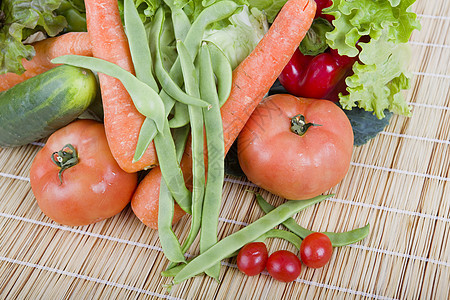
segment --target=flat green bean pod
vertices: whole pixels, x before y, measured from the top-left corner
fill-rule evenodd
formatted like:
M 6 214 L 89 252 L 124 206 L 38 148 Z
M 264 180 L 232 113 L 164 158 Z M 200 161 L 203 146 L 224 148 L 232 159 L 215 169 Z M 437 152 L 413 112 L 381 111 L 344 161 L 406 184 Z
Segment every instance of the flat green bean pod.
M 185 127 L 181 127 L 173 129 L 173 139 L 175 143 L 176 152 L 177 160 L 180 164 L 180 162 L 184 153 L 185 148 L 187 139 L 189 135 L 190 127 L 191 126 L 183 126 Z
M 163 65 L 161 53 L 160 36 L 161 36 L 164 20 L 164 16 L 163 11 L 164 10 L 160 9 L 161 13 L 158 14 L 157 18 L 155 18 L 155 23 L 157 22 L 155 31 L 158 29 L 155 48 L 156 52 L 155 59 L 155 72 L 159 82 L 165 92 L 177 101 L 181 102 L 185 104 L 203 107 L 207 107 L 208 103 L 202 100 L 197 97 L 190 95 L 184 92 L 177 83 L 173 80 L 169 74 L 165 69 Z
M 272 229 L 270 230 L 251 242 L 263 242 L 269 238 L 278 238 L 283 239 L 289 242 L 293 245 L 299 250 L 302 241 L 297 235 L 289 231 L 282 230 L 278 229 Z M 185 267 L 185 263 L 171 268 L 161 272 L 161 276 L 166 277 L 174 277 Z M 234 252 L 226 258 L 234 257 L 238 255 L 240 248 Z M 220 268 L 220 262 L 218 262 L 219 266 Z M 190 260 L 186 262 L 187 264 Z M 206 272 L 208 270 L 205 270 L 205 274 Z
M 278 229 L 271 229 L 271 230 L 262 235 L 257 239 L 253 242 L 261 241 L 262 242 L 269 238 L 278 238 L 283 239 L 289 242 L 293 245 L 299 250 L 301 245 L 302 239 L 295 234 L 289 231 Z
M 174 212 L 174 201 L 170 192 L 164 180 L 161 180 L 160 187 L 159 201 L 158 218 L 158 233 L 163 252 L 167 259 L 173 262 L 185 262 L 185 258 L 181 249 L 181 246 L 177 238 L 172 229 L 172 224 Z
M 137 78 L 147 84 L 154 90 L 158 92 L 159 88 L 152 74 L 153 66 L 152 59 L 145 27 L 141 21 L 137 9 L 132 0 L 124 0 L 124 21 L 126 29 L 132 28 L 132 30 L 126 30 L 131 55 L 136 75 Z M 133 162 L 140 160 L 156 135 L 157 131 L 156 125 L 153 120 L 146 118 L 141 127 L 135 152 L 133 159 Z
M 256 239 L 260 236 L 273 228 L 300 211 L 331 196 L 329 195 L 321 195 L 308 200 L 298 201 L 289 201 L 279 206 L 264 216 L 238 231 L 224 238 L 203 253 L 193 259 L 187 264 L 179 272 L 173 279 L 173 283 L 177 284 L 191 277 L 198 275 L 218 262 L 232 254 L 246 244 Z
M 217 81 L 217 87 L 219 102 L 220 107 L 226 102 L 231 92 L 232 82 L 232 68 L 229 60 L 220 48 L 213 43 L 208 43 L 209 51 L 211 55 L 211 60 L 214 62 L 213 67 L 213 71 Z
M 158 133 L 155 122 L 149 118 L 145 118 L 140 130 L 135 152 L 133 159 L 133 163 L 139 161 L 142 157 L 146 151 L 157 134 Z
M 136 75 L 137 78 L 147 84 L 154 90 L 158 92 L 159 88 L 152 74 L 153 64 L 146 32 L 144 25 L 141 21 L 137 10 L 133 0 L 124 0 L 124 21 L 131 55 Z
M 173 113 L 173 117 L 169 120 L 169 124 L 171 128 L 176 128 L 184 126 L 188 124 L 189 124 L 189 117 L 188 106 L 183 103 L 179 102 L 176 102 L 174 106 Z
M 200 96 L 212 105 L 210 109 L 203 109 L 205 124 L 206 137 L 208 157 L 208 171 L 205 192 L 205 200 L 203 206 L 203 213 L 200 236 L 200 252 L 203 252 L 213 245 L 217 242 L 217 236 L 219 216 L 222 199 L 222 190 L 224 178 L 224 159 L 225 153 L 222 121 L 219 104 L 219 100 L 217 92 L 209 48 L 203 43 L 197 58 L 200 87 Z M 220 262 L 213 267 L 204 272 L 210 276 L 218 279 L 220 271 Z
M 226 0 L 227 1 L 221 1 L 213 4 L 202 11 L 192 25 L 188 32 L 184 41 L 185 45 L 191 56 L 194 61 L 199 48 L 202 42 L 204 33 L 209 24 L 219 21 L 232 15 L 234 11 L 239 7 L 235 2 Z M 183 77 L 179 57 L 172 66 L 169 72 L 170 78 L 179 86 L 181 86 L 183 82 Z M 174 103 L 163 89 L 160 94 L 166 105 L 166 116 L 169 114 L 174 104 Z M 161 22 L 161 18 L 164 18 L 164 13 L 163 8 L 161 5 L 156 12 L 154 21 L 157 25 Z M 158 36 L 154 34 L 158 32 L 153 25 L 151 32 L 151 36 Z
M 189 19 L 184 11 L 181 6 L 176 4 L 175 1 L 171 0 L 164 0 L 164 3 L 170 8 L 174 30 L 175 35 L 175 39 L 184 41 L 191 26 L 190 20 Z
M 192 244 L 199 232 L 201 223 L 203 202 L 205 189 L 205 173 L 204 156 L 203 152 L 204 148 L 204 135 L 203 130 L 204 126 L 202 109 L 198 107 L 188 106 L 191 128 L 191 135 L 192 141 L 191 145 L 192 151 L 192 173 L 193 177 L 192 202 L 192 213 L 191 228 L 187 238 L 182 245 L 182 249 L 185 253 Z M 197 97 L 200 96 L 197 74 L 192 60 L 187 49 L 181 40 L 177 40 L 177 48 L 180 60 L 186 89 L 187 93 Z
M 158 93 L 146 84 L 138 79 L 132 74 L 115 64 L 98 58 L 75 55 L 64 55 L 56 58 L 52 60 L 52 63 L 59 64 L 67 64 L 92 70 L 103 73 L 109 76 L 114 77 L 120 80 L 130 95 L 137 110 L 143 115 L 155 121 L 156 126 L 159 132 L 162 132 L 166 118 L 164 105 Z
M 367 237 L 369 233 L 370 225 L 368 224 L 365 226 L 360 228 L 345 232 L 338 233 L 332 232 L 322 232 L 330 238 L 333 247 L 339 247 L 355 243 Z M 283 222 L 282 224 L 291 231 L 296 234 L 303 239 L 308 235 L 315 232 L 304 228 L 297 223 L 294 219 L 290 218 Z M 264 212 L 268 213 L 275 208 L 270 204 L 260 195 L 256 193 L 256 198 L 259 205 Z
M 177 159 L 177 156 L 175 144 L 171 134 L 167 119 L 166 120 L 163 134 L 157 134 L 154 139 L 154 142 L 159 162 L 159 166 L 164 180 L 171 194 L 178 204 L 186 213 L 191 214 L 192 212 L 191 206 L 192 202 L 191 198 L 192 196 L 191 192 L 186 187 L 182 171 Z

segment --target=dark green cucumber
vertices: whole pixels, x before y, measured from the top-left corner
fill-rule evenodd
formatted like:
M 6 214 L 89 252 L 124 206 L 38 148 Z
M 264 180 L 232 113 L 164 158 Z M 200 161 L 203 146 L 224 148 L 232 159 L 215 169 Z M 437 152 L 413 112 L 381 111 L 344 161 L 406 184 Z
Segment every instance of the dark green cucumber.
M 89 70 L 71 66 L 61 65 L 25 81 L 5 91 L 0 93 L 0 147 L 7 147 L 21 146 L 45 137 L 73 121 L 92 104 L 96 96 L 98 87 L 95 75 Z

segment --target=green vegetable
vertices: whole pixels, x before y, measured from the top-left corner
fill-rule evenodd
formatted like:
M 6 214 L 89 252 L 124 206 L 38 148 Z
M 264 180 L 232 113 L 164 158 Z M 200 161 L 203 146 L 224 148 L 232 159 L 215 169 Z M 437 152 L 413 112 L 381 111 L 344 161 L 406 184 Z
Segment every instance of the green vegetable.
M 164 105 L 157 92 L 150 87 L 122 68 L 117 65 L 101 59 L 77 55 L 63 55 L 52 60 L 52 63 L 61 64 L 66 64 L 91 69 L 119 79 L 125 87 L 130 95 L 137 110 L 143 115 L 155 121 L 156 127 L 160 133 L 163 129 L 165 120 Z
M 366 226 L 350 231 L 340 233 L 330 232 L 322 232 L 330 238 L 333 247 L 339 247 L 355 243 L 365 238 L 369 233 L 369 223 Z M 282 223 L 288 229 L 303 239 L 310 234 L 314 232 L 304 228 L 297 224 L 297 223 L 293 218 L 289 218 Z M 256 198 L 259 205 L 264 212 L 268 213 L 276 208 L 266 202 L 262 195 L 256 194 Z
M 208 155 L 207 170 L 208 170 L 205 191 L 205 200 L 203 206 L 203 216 L 201 221 L 200 252 L 203 252 L 216 243 L 217 239 L 219 216 L 222 199 L 222 190 L 224 178 L 224 161 L 225 151 L 224 146 L 223 127 L 220 110 L 219 100 L 212 63 L 209 47 L 204 43 L 200 49 L 199 58 L 199 68 L 200 94 L 202 98 L 208 101 L 211 105 L 211 109 L 203 109 L 205 125 L 207 148 Z M 220 269 L 220 262 L 204 272 L 218 280 Z M 227 78 L 231 74 L 224 73 Z M 217 49 L 213 44 L 211 49 Z M 218 74 L 219 78 L 224 74 Z M 228 69 L 231 70 L 231 65 Z
M 255 8 L 249 10 L 248 6 L 243 6 L 240 12 L 234 14 L 228 19 L 230 24 L 224 27 L 217 25 L 205 32 L 204 40 L 212 42 L 216 45 L 223 51 L 230 61 L 232 68 L 233 69 L 250 54 L 268 30 L 268 24 L 265 16 L 262 12 Z
M 157 10 L 160 6 L 162 2 L 161 0 L 133 0 L 133 1 L 138 12 L 140 18 L 142 22 L 151 21 Z M 120 10 L 122 19 L 124 18 L 124 0 L 118 0 L 119 10 Z
M 407 71 L 410 59 L 410 49 L 408 44 L 398 44 L 384 40 L 384 36 L 377 40 L 372 40 L 368 43 L 360 43 L 362 50 L 360 54 L 360 59 L 364 64 L 356 62 L 353 66 L 354 75 L 347 77 L 346 80 L 348 95 L 340 95 L 340 103 L 344 109 L 351 109 L 356 106 L 362 108 L 367 111 L 373 111 L 376 116 L 381 119 L 385 117 L 384 111 L 388 110 L 400 115 L 410 116 L 411 112 L 401 92 L 410 88 L 410 77 Z
M 202 217 L 202 213 L 205 191 L 205 182 L 204 146 L 204 125 L 203 112 L 202 108 L 196 107 L 189 105 L 188 110 L 191 129 L 192 167 L 192 178 L 193 182 L 192 195 L 192 213 L 191 228 L 187 237 L 182 246 L 183 253 L 188 250 L 194 241 L 200 229 Z M 183 77 L 184 79 L 186 92 L 191 95 L 196 97 L 200 97 L 199 81 L 195 67 L 188 50 L 182 41 L 178 40 L 177 45 Z
M 262 11 L 266 14 L 268 22 L 271 23 L 273 22 L 278 13 L 287 1 L 288 0 L 248 0 L 248 2 L 251 7 L 255 7 Z
M 85 24 L 83 24 L 84 12 L 84 2 L 80 0 L 71 1 L 65 0 L 46 0 L 40 1 L 18 0 L 4 0 L 0 2 L 1 19 L 0 28 L 0 74 L 11 72 L 22 74 L 25 70 L 21 62 L 22 58 L 31 59 L 35 54 L 34 48 L 30 45 L 24 45 L 23 41 L 36 32 L 41 31 L 49 36 L 53 37 L 67 29 L 80 31 L 85 30 Z
M 58 129 L 70 123 L 86 110 L 96 97 L 97 91 L 97 82 L 93 73 L 88 70 L 70 66 L 59 66 L 34 77 L 0 93 L 0 147 L 20 146 L 48 136 Z
M 329 47 L 327 43 L 325 35 L 333 29 L 333 27 L 328 20 L 321 18 L 316 18 L 313 22 L 305 37 L 300 44 L 299 49 L 303 55 L 308 55 L 315 56 L 319 54 L 324 52 Z
M 224 238 L 204 252 L 193 259 L 178 272 L 173 281 L 176 284 L 181 282 L 200 273 L 213 266 L 218 262 L 232 254 L 246 244 L 256 239 L 296 213 L 329 197 L 329 195 L 322 195 L 317 197 L 301 201 L 289 201 L 281 205 L 259 219 L 240 230 Z
M 350 109 L 356 106 L 375 113 L 378 118 L 383 118 L 386 109 L 398 114 L 410 116 L 410 110 L 400 92 L 409 88 L 409 77 L 407 71 L 410 53 L 407 43 L 413 30 L 419 30 L 421 26 L 414 13 L 408 10 L 415 0 L 358 0 L 352 1 L 334 0 L 333 5 L 323 11 L 335 17 L 333 24 L 336 28 L 327 34 L 328 44 L 333 48 L 338 50 L 339 54 L 353 57 L 358 55 L 361 63 L 356 63 L 353 67 L 354 74 L 346 79 L 349 95 L 340 95 L 340 102 L 344 109 Z

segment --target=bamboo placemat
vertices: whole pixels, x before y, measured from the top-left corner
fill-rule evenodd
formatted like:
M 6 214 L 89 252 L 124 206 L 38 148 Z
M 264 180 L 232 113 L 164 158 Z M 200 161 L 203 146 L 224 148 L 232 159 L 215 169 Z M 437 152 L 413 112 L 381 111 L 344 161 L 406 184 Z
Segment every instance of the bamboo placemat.
M 450 64 L 450 2 L 445 0 L 419 0 L 412 7 L 421 20 L 422 30 L 413 32 L 411 43 L 413 58 L 410 69 L 413 75 L 412 86 L 406 95 L 414 114 L 409 118 L 395 116 L 388 127 L 379 136 L 362 147 L 355 147 L 349 172 L 342 182 L 329 192 L 336 193 L 334 197 L 302 212 L 296 218 L 299 223 L 314 230 L 327 231 L 345 231 L 371 223 L 371 234 L 362 242 L 335 250 L 331 262 L 322 269 L 315 270 L 304 267 L 298 280 L 287 284 L 274 281 L 265 273 L 255 277 L 244 276 L 238 270 L 233 259 L 223 261 L 219 283 L 202 275 L 173 287 L 169 294 L 164 286 L 171 281 L 158 275 L 167 265 L 159 244 L 157 232 L 145 227 L 133 214 L 129 207 L 113 218 L 93 225 L 73 228 L 58 225 L 43 215 L 36 203 L 29 184 L 29 168 L 33 158 L 42 145 L 38 143 L 12 149 L 0 148 L 0 298 L 15 299 L 147 299 L 355 299 L 449 299 L 450 281 Z M 258 191 L 271 202 L 277 204 L 283 200 L 254 186 L 243 178 L 228 177 L 224 184 L 224 199 L 219 226 L 220 238 L 238 230 L 262 215 L 248 189 Z M 280 249 L 295 250 L 286 241 L 269 240 L 269 251 Z M 175 230 L 182 240 L 186 236 L 189 219 L 186 217 L 175 226 Z M 197 243 L 188 252 L 198 254 Z

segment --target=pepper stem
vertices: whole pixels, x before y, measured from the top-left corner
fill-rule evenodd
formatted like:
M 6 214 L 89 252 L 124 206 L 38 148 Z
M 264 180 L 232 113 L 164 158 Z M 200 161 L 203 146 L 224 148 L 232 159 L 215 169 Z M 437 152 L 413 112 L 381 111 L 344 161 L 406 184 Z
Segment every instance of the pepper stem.
M 77 152 L 74 147 L 70 144 L 66 144 L 61 150 L 53 153 L 52 154 L 51 158 L 54 163 L 60 168 L 60 172 L 59 170 L 58 175 L 61 185 L 62 183 L 62 174 L 65 170 L 78 164 L 78 157 Z
M 322 125 L 311 123 L 306 123 L 305 118 L 302 114 L 299 114 L 291 118 L 291 128 L 290 128 L 292 132 L 300 136 L 302 136 L 305 134 L 309 127 L 314 126 L 320 126 Z

